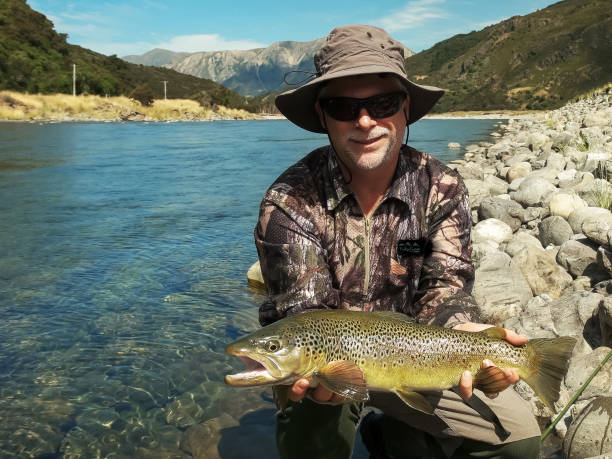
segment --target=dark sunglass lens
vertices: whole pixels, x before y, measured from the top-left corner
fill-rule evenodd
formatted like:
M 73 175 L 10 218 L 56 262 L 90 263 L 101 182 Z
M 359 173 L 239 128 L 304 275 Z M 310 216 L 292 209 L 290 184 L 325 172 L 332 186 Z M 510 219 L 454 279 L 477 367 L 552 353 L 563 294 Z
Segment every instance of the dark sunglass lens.
M 356 119 L 359 111 L 358 100 L 349 98 L 339 97 L 335 98 L 321 99 L 320 103 L 322 107 L 331 117 L 340 121 L 350 121 Z
M 319 101 L 323 110 L 324 110 L 333 118 L 340 121 L 352 121 L 357 119 L 362 108 L 365 108 L 370 116 L 374 118 L 385 118 L 394 115 L 400 108 L 406 97 L 406 93 L 399 92 L 378 95 L 363 99 L 344 97 L 321 98 Z
M 366 105 L 366 109 L 370 115 L 375 118 L 385 118 L 393 115 L 398 112 L 405 98 L 405 94 L 401 93 L 391 93 L 389 94 L 384 94 L 372 97 Z

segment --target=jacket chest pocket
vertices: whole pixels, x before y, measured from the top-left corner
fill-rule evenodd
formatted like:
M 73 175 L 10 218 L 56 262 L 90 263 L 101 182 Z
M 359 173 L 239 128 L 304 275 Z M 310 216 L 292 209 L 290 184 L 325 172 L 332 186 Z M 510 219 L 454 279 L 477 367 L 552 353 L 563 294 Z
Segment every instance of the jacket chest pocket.
M 391 251 L 389 265 L 389 278 L 391 284 L 398 287 L 402 287 L 409 283 L 413 283 L 419 279 L 424 257 L 428 249 L 428 241 L 424 238 L 418 238 L 410 239 L 399 239 Z

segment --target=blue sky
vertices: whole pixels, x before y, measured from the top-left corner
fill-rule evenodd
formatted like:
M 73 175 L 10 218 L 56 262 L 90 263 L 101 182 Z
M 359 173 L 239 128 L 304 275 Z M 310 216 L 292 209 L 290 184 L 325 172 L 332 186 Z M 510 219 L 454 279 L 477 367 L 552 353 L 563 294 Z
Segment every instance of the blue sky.
M 515 15 L 524 15 L 555 3 L 550 0 L 389 0 L 382 2 L 367 0 L 336 1 L 324 0 L 311 0 L 307 2 L 254 0 L 176 0 L 172 1 L 150 0 L 28 0 L 29 6 L 45 15 L 54 22 L 56 31 L 69 34 L 69 42 L 109 55 L 140 54 L 155 48 L 192 52 L 263 47 L 278 41 L 309 41 L 326 35 L 334 26 L 355 23 L 378 25 L 415 52 L 429 48 L 438 42 L 457 34 L 477 30 Z

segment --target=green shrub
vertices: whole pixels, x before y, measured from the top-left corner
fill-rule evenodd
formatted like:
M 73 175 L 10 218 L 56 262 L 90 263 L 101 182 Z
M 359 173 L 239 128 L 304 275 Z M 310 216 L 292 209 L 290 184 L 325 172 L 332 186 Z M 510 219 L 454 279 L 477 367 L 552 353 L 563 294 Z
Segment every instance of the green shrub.
M 129 97 L 138 101 L 145 106 L 150 106 L 154 99 L 154 94 L 152 90 L 147 83 L 135 87 L 130 94 Z

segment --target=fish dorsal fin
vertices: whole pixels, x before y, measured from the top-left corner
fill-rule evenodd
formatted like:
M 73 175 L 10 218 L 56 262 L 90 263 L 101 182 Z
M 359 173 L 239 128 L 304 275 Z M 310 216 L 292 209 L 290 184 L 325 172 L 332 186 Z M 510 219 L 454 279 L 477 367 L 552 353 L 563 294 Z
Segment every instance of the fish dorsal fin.
M 392 390 L 402 401 L 414 409 L 423 412 L 427 414 L 434 414 L 433 408 L 426 398 L 421 394 L 406 388 L 401 388 Z
M 330 390 L 352 401 L 365 401 L 369 400 L 369 395 L 362 370 L 355 364 L 349 361 L 342 360 L 340 361 L 334 361 L 330 362 L 317 373 L 317 377 L 321 384 Z
M 403 320 L 408 322 L 413 323 L 415 322 L 414 318 L 411 317 L 403 313 L 398 312 L 394 311 L 373 311 L 369 314 L 377 315 L 383 318 L 399 320 Z
M 503 370 L 495 366 L 491 366 L 484 368 L 481 367 L 479 371 L 475 374 L 473 382 L 474 387 L 476 387 L 486 393 L 494 393 L 502 391 L 509 386 L 504 373 Z
M 498 327 L 491 327 L 478 332 L 484 334 L 492 338 L 501 339 L 506 339 L 506 331 L 504 328 Z

